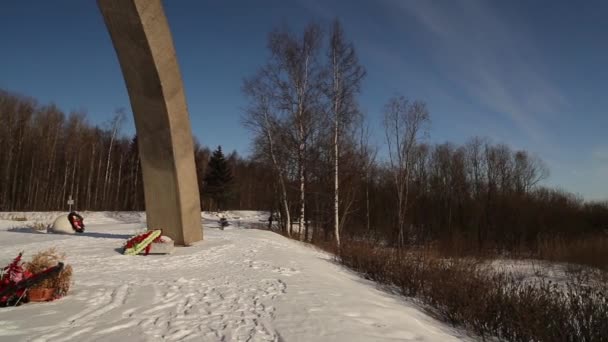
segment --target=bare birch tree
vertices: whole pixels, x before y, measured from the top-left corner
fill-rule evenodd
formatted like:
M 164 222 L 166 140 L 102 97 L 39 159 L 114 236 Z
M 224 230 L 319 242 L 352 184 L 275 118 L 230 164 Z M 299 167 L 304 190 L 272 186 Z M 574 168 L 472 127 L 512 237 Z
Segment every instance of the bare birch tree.
M 366 230 L 369 234 L 371 230 L 370 207 L 370 184 L 372 180 L 372 176 L 376 163 L 377 152 L 378 152 L 377 148 L 371 145 L 369 141 L 370 136 L 369 127 L 361 125 L 359 133 L 359 154 L 362 161 L 363 175 L 363 179 L 365 187 L 365 212 Z
M 427 134 L 430 121 L 429 113 L 424 103 L 417 101 L 410 103 L 404 96 L 392 97 L 385 107 L 384 119 L 384 123 L 389 156 L 390 170 L 392 174 L 397 196 L 397 214 L 398 244 L 402 247 L 405 243 L 405 228 L 411 177 L 412 171 L 413 159 L 418 142 Z
M 306 180 L 307 174 L 306 163 L 308 155 L 307 147 L 316 128 L 316 117 L 320 112 L 318 103 L 322 90 L 320 85 L 324 71 L 319 60 L 319 53 L 321 48 L 322 36 L 320 26 L 310 23 L 304 30 L 302 36 L 297 36 L 285 29 L 272 31 L 269 37 L 269 49 L 271 54 L 268 64 L 265 68 L 265 76 L 271 89 L 276 93 L 276 99 L 275 106 L 278 113 L 285 117 L 286 135 L 290 136 L 296 157 L 297 175 L 299 186 L 299 204 L 300 208 L 298 229 L 301 237 L 303 232 L 306 218 Z
M 243 90 L 250 100 L 250 105 L 245 114 L 244 124 L 257 134 L 266 145 L 264 149 L 269 156 L 279 181 L 280 199 L 283 209 L 282 211 L 284 220 L 283 226 L 287 235 L 291 236 L 291 222 L 289 198 L 287 194 L 286 177 L 284 167 L 284 162 L 279 160 L 276 143 L 276 135 L 280 129 L 277 123 L 277 119 L 273 111 L 272 101 L 277 97 L 272 88 L 264 81 L 268 81 L 268 73 L 262 71 L 259 75 L 244 82 Z
M 340 190 L 339 183 L 340 138 L 343 128 L 347 128 L 354 120 L 358 113 L 355 98 L 360 89 L 361 82 L 365 74 L 364 68 L 359 64 L 353 44 L 346 41 L 345 35 L 340 22 L 336 19 L 333 23 L 330 34 L 329 51 L 328 55 L 329 59 L 329 81 L 325 88 L 331 107 L 330 113 L 332 114 L 333 120 L 334 194 L 334 231 L 336 246 L 340 246 Z
M 105 202 L 107 196 L 109 182 L 111 178 L 111 165 L 110 161 L 112 156 L 112 151 L 113 147 L 121 126 L 125 118 L 124 109 L 117 109 L 115 114 L 111 121 L 111 133 L 107 156 L 106 161 L 106 167 L 104 177 L 104 181 L 102 197 L 102 202 Z

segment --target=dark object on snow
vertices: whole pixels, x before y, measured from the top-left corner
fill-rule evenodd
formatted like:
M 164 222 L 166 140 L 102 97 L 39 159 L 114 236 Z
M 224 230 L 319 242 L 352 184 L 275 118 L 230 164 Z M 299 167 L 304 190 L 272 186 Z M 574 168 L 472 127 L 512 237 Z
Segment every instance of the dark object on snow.
M 21 303 L 20 297 L 16 296 L 17 293 L 24 289 L 29 288 L 39 283 L 48 278 L 57 274 L 63 270 L 64 266 L 63 262 L 59 262 L 56 266 L 53 266 L 43 271 L 33 275 L 20 281 L 16 283 L 11 284 L 7 286 L 0 291 L 0 307 L 10 306 L 14 306 L 16 304 Z
M 83 217 L 78 214 L 75 212 L 70 212 L 68 215 L 68 219 L 74 231 L 79 233 L 83 233 L 85 228 Z
M 225 217 L 221 217 L 223 218 L 220 218 L 220 229 L 222 229 L 223 231 L 224 227 L 225 227 L 229 225 L 229 223 Z

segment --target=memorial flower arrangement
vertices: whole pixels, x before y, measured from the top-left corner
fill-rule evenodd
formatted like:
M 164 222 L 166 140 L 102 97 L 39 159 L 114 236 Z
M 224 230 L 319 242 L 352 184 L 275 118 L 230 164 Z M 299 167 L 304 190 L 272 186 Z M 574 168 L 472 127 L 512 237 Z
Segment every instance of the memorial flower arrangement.
M 57 299 L 67 294 L 71 284 L 72 271 L 72 267 L 63 263 L 64 255 L 59 253 L 54 249 L 50 249 L 45 251 L 40 252 L 34 256 L 30 262 L 24 263 L 22 260 L 22 252 L 7 266 L 0 270 L 0 306 L 15 306 L 30 301 L 44 301 Z
M 137 254 L 142 251 L 144 252 L 144 255 L 148 255 L 152 246 L 152 243 L 163 243 L 167 242 L 163 239 L 161 230 L 150 230 L 143 233 L 134 236 L 128 240 L 126 242 L 123 246 L 123 253 L 131 255 Z

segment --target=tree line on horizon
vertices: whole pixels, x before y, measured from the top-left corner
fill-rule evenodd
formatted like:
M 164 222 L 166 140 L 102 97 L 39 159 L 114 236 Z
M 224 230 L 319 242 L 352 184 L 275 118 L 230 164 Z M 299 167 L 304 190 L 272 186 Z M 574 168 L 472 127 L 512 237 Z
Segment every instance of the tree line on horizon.
M 470 242 L 474 248 L 497 247 L 514 248 L 522 244 L 534 244 L 541 235 L 571 236 L 600 232 L 608 228 L 608 203 L 588 202 L 579 196 L 541 185 L 550 172 L 542 160 L 526 151 L 518 151 L 485 138 L 474 137 L 462 145 L 429 143 L 430 114 L 424 102 L 399 95 L 388 96 L 381 114 L 388 157 L 381 161 L 377 155 L 378 147 L 369 143 L 370 131 L 357 102 L 366 71 L 358 60 L 354 44 L 348 40 L 339 22 L 335 20 L 326 33 L 318 24 L 310 24 L 297 34 L 284 27 L 268 34 L 268 61 L 244 80 L 242 89 L 248 103 L 242 122 L 252 133 L 252 154 L 246 158 L 232 151 L 224 159 L 229 170 L 219 172 L 232 185 L 225 189 L 210 178 L 211 150 L 195 141 L 195 161 L 203 209 L 268 210 L 278 215 L 282 233 L 308 241 L 330 241 L 339 245 L 341 236 L 350 239 L 373 238 L 395 247 L 431 241 L 460 239 Z M 65 210 L 68 196 L 74 197 L 76 210 L 140 211 L 145 209 L 142 178 L 136 136 L 126 136 L 120 132 L 125 113 L 119 109 L 111 121 L 101 127 L 89 123 L 84 112 L 64 113 L 54 105 L 40 104 L 34 99 L 0 89 L 0 211 L 32 211 Z
M 141 211 L 145 209 L 143 183 L 136 136 L 126 136 L 120 132 L 126 114 L 121 110 L 117 110 L 113 118 L 101 127 L 89 123 L 85 112 L 74 112 L 67 114 L 54 105 L 42 105 L 32 98 L 0 90 L 0 182 L 0 211 L 35 211 L 68 210 L 67 201 L 71 195 L 75 202 L 75 210 Z M 234 179 L 232 188 L 244 190 L 232 193 L 225 205 L 233 207 L 266 209 L 271 203 L 270 196 L 265 187 L 270 177 L 261 166 L 232 152 L 227 156 L 226 161 Z M 195 141 L 195 160 L 203 210 L 216 210 L 218 205 L 214 201 L 215 193 L 203 190 L 212 151 Z M 262 180 L 263 184 L 255 181 Z

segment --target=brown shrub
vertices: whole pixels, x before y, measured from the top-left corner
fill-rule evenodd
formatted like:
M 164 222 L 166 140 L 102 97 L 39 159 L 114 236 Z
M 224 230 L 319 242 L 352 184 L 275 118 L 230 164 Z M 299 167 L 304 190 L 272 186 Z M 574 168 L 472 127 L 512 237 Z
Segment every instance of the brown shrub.
M 566 262 L 595 267 L 608 272 L 608 234 L 596 234 L 587 236 L 575 238 L 551 237 L 540 238 L 538 244 L 538 256 L 543 259 L 561 262 Z
M 483 339 L 494 337 L 512 341 L 608 341 L 608 302 L 605 295 L 608 287 L 605 283 L 590 283 L 576 277 L 565 284 L 557 284 L 541 279 L 524 283 L 512 274 L 496 272 L 474 259 L 449 259 L 439 258 L 423 250 L 411 251 L 400 251 L 378 247 L 361 242 L 343 244 L 338 259 L 345 265 L 363 274 L 366 278 L 397 287 L 403 295 L 415 297 L 427 305 L 430 312 L 451 324 L 464 327 L 475 333 Z

